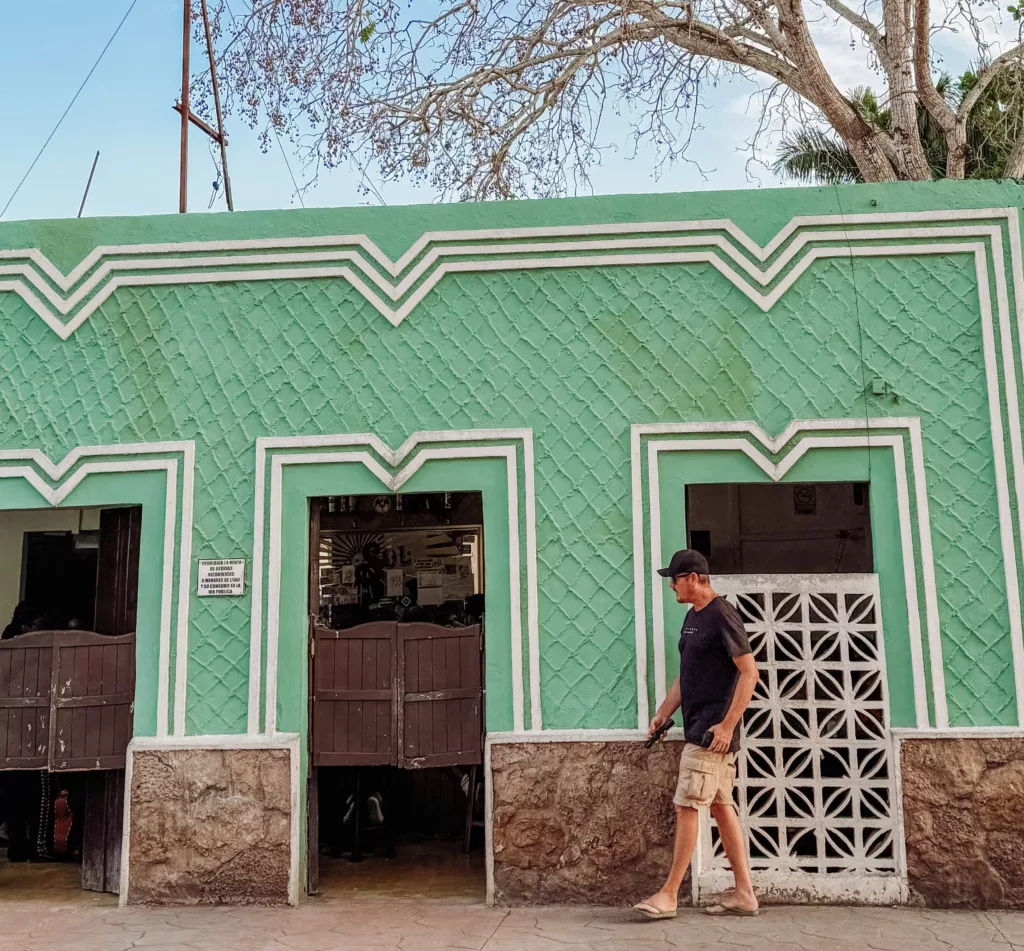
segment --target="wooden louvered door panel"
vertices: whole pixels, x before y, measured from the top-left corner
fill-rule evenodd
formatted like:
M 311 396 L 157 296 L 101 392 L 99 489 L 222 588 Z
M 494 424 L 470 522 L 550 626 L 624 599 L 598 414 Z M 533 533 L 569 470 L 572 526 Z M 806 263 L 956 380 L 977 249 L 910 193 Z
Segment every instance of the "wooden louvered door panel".
M 450 628 L 424 623 L 398 624 L 401 747 L 399 765 L 405 768 L 421 768 L 480 763 L 482 759 L 482 696 L 481 629 L 479 625 L 463 628 Z
M 127 746 L 132 736 L 135 662 L 135 634 L 114 637 L 88 632 L 62 632 L 57 634 L 54 652 L 56 673 L 54 682 L 50 769 L 56 770 L 124 770 Z
M 37 631 L 0 642 L 0 769 L 47 769 L 49 761 L 53 648 L 54 633 Z
M 368 765 L 394 765 L 396 761 L 395 642 L 397 625 L 393 622 L 373 622 L 342 630 L 331 630 L 317 627 L 314 632 L 314 655 L 313 754 L 315 766 Z
M 141 540 L 142 507 L 136 507 L 105 509 L 100 512 L 100 544 L 97 568 L 97 590 L 95 620 L 95 630 L 106 635 L 126 635 L 136 630 L 139 561 Z

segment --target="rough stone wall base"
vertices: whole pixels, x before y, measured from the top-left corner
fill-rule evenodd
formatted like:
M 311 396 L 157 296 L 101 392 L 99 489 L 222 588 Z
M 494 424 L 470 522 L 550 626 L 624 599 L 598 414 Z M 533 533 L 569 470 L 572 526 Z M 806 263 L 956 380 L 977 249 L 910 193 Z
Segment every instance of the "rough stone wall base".
M 659 890 L 669 869 L 674 837 L 673 795 L 675 790 L 681 743 L 664 742 L 647 752 L 639 742 L 589 743 L 541 743 L 494 744 L 490 750 L 493 788 L 493 836 L 495 901 L 515 905 L 556 902 L 621 904 L 636 902 Z M 690 903 L 689 879 L 680 892 L 681 903 Z
M 280 904 L 288 901 L 290 849 L 290 755 L 286 749 L 246 749 L 238 750 L 137 750 L 132 753 L 128 896 L 129 903 L 188 904 Z
M 912 901 L 936 907 L 1024 907 L 1024 739 L 979 738 L 935 739 L 905 739 L 901 745 L 901 765 L 909 887 Z

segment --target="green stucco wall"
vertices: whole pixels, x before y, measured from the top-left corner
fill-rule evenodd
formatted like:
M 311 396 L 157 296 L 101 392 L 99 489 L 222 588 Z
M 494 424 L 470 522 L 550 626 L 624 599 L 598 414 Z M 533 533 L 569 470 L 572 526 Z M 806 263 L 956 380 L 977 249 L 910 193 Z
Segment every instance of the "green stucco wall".
M 414 431 L 529 428 L 534 438 L 541 696 L 544 728 L 635 727 L 637 720 L 630 432 L 635 423 L 751 420 L 773 436 L 794 419 L 920 417 L 950 718 L 953 726 L 1017 723 L 1004 546 L 1020 561 L 1008 401 L 1001 395 L 998 413 L 1010 517 L 1001 528 L 984 350 L 999 394 L 1021 373 L 1010 221 L 995 213 L 965 223 L 992 233 L 970 239 L 986 247 L 984 298 L 1006 302 L 1007 320 L 985 337 L 974 251 L 965 244 L 929 253 L 817 259 L 766 312 L 707 261 L 510 268 L 445 274 L 396 328 L 343 276 L 205 281 L 203 265 L 189 283 L 122 285 L 63 341 L 7 283 L 19 275 L 0 272 L 0 450 L 40 449 L 55 462 L 77 446 L 194 440 L 196 469 L 191 572 L 198 558 L 252 557 L 257 437 L 370 432 L 396 448 Z M 763 245 L 796 216 L 893 215 L 876 225 L 850 218 L 850 231 L 906 227 L 909 212 L 1019 208 L 1024 191 L 1011 184 L 938 183 L 405 208 L 323 210 L 0 224 L 1 268 L 28 267 L 13 251 L 36 248 L 66 273 L 96 247 L 293 237 L 313 246 L 323 236 L 364 234 L 395 259 L 426 232 L 702 221 L 679 234 L 704 235 L 696 250 L 730 242 L 724 219 Z M 186 732 L 220 734 L 246 730 L 252 591 L 239 599 L 190 599 Z M 307 470 L 286 483 L 278 727 L 298 730 L 304 721 L 302 665 L 294 649 L 305 635 L 299 580 L 305 555 L 303 479 L 318 480 Z M 511 729 L 505 653 L 488 654 L 488 716 L 498 729 Z M 895 618 L 889 684 L 907 685 L 906 658 L 895 605 L 903 576 L 883 588 L 885 616 Z M 842 221 L 806 226 L 809 245 L 844 249 Z M 459 260 L 492 259 L 484 245 L 521 240 L 493 236 L 457 239 L 472 246 Z M 33 293 L 66 296 L 38 267 Z M 894 690 L 894 718 L 910 717 Z M 885 380 L 886 395 L 872 396 L 872 379 Z M 137 718 L 137 732 L 150 732 L 155 720 Z M 165 275 L 171 267 L 153 264 L 143 275 Z M 542 253 L 509 251 L 528 263 Z M 622 237 L 652 237 L 624 226 Z M 612 237 L 584 254 L 605 253 Z

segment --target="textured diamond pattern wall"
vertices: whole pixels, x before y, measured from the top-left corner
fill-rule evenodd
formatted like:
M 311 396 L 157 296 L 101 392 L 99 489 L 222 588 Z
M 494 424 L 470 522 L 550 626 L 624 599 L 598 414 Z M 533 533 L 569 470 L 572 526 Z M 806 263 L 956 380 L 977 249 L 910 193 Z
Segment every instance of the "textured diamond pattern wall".
M 976 284 L 972 260 L 959 256 L 819 262 L 766 314 L 706 263 L 448 275 L 401 325 L 392 327 L 344 280 L 297 280 L 119 289 L 66 343 L 58 339 L 20 299 L 0 294 L 0 446 L 41 448 L 57 457 L 76 445 L 166 439 L 196 440 L 195 558 L 249 556 L 252 548 L 254 441 L 263 434 L 371 432 L 396 446 L 415 430 L 527 426 L 535 430 L 542 692 L 545 728 L 626 727 L 636 724 L 629 432 L 632 422 L 751 419 L 773 433 L 795 418 L 921 415 L 923 422 L 952 724 L 1014 722 L 1014 693 Z M 244 730 L 248 667 L 249 595 L 240 600 L 192 599 L 188 732 L 224 733 Z M 888 380 L 900 402 L 869 395 L 876 375 Z

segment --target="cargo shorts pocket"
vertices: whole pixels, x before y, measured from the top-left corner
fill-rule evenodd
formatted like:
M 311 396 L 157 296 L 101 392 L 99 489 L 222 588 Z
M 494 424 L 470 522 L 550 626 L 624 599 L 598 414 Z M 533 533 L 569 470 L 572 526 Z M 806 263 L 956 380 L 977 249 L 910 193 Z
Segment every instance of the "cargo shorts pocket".
M 710 804 L 714 797 L 717 790 L 717 781 L 718 763 L 700 755 L 691 753 L 682 755 L 681 762 L 681 777 L 680 788 L 681 798 L 704 805 Z

